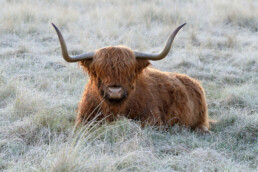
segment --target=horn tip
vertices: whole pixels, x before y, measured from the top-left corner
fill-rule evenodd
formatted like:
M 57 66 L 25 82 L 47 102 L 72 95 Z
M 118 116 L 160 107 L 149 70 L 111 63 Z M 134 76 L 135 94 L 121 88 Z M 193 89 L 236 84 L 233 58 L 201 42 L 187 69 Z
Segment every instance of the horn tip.
M 183 23 L 183 24 L 179 26 L 182 27 L 186 25 L 188 23 Z
M 52 25 L 55 29 L 55 30 L 59 30 L 58 29 L 54 23 L 51 23 Z

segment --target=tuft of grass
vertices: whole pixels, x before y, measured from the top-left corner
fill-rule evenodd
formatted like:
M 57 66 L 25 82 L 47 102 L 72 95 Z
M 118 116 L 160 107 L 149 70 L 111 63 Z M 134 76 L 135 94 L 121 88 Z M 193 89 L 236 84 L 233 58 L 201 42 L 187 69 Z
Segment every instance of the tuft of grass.
M 216 5 L 216 12 L 214 11 L 215 18 L 216 20 L 224 22 L 225 24 L 229 24 L 247 29 L 252 30 L 250 31 L 256 32 L 258 29 L 258 22 L 256 16 L 257 18 L 258 13 L 256 9 L 257 5 L 255 2 L 251 1 L 240 2 L 238 1 L 234 1 L 234 2 L 230 4 L 223 2 L 219 2 L 215 3 Z
M 2 17 L 0 19 L 1 23 L 4 23 L 1 28 L 1 32 L 8 33 L 13 33 L 17 34 L 21 36 L 23 35 L 30 34 L 40 33 L 48 31 L 45 27 L 41 28 L 42 24 L 50 23 L 53 19 L 60 27 L 68 27 L 68 21 L 74 21 L 78 17 L 78 13 L 74 10 L 64 8 L 60 6 L 56 9 L 49 4 L 42 3 L 42 2 L 37 5 L 32 4 L 34 3 L 17 2 L 13 3 L 14 2 L 7 2 L 4 6 L 2 13 Z
M 190 33 L 190 40 L 192 45 L 196 46 L 200 46 L 201 45 L 199 40 L 198 39 L 197 35 L 195 30 L 192 30 Z
M 258 106 L 258 91 L 255 89 L 256 85 L 254 84 L 247 84 L 249 85 L 244 84 L 244 85 L 237 86 L 229 88 L 224 89 L 223 94 L 224 95 L 222 103 L 227 106 L 241 107 L 243 108 L 248 107 L 257 110 Z
M 237 39 L 235 35 L 227 35 L 226 37 L 225 46 L 229 48 L 233 48 L 233 47 L 237 46 Z
M 69 110 L 69 109 L 64 108 L 64 109 L 59 108 L 53 109 L 49 109 L 45 108 L 36 113 L 33 118 L 34 120 L 35 125 L 36 125 L 40 128 L 47 128 L 52 132 L 58 132 L 56 133 L 65 132 L 69 133 L 68 132 L 73 129 L 74 125 L 74 109 Z
M 7 82 L 3 80 L 1 84 L 0 82 L 0 109 L 6 107 L 10 101 L 11 102 L 12 102 L 16 95 L 17 88 L 16 87 L 15 83 L 13 82 L 5 83 Z
M 43 97 L 39 92 L 33 91 L 26 89 L 18 89 L 14 100 L 13 109 L 13 117 L 21 118 L 26 116 L 35 114 L 43 108 L 44 108 L 46 107 L 46 103 Z
M 56 159 L 53 163 L 53 164 L 50 169 L 51 172 L 71 172 L 82 171 L 82 169 L 81 169 L 78 161 L 77 160 L 75 152 L 72 150 L 69 151 L 66 149 L 59 152 Z

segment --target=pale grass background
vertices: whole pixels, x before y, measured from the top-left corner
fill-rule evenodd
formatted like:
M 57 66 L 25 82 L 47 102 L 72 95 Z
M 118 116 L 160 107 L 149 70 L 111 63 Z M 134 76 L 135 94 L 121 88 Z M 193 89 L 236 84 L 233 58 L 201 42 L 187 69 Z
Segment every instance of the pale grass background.
M 226 1 L 222 0 L 211 1 L 205 0 L 148 0 L 130 0 L 126 1 L 110 0 L 76 0 L 72 1 L 34 0 L 0 0 L 0 137 L 0 171 L 257 171 L 258 149 L 258 1 L 252 0 L 243 1 L 239 0 Z M 201 81 L 206 91 L 210 117 L 220 121 L 212 130 L 212 135 L 202 135 L 197 132 L 175 126 L 166 131 L 150 127 L 143 128 L 136 122 L 121 119 L 114 123 L 95 127 L 91 130 L 87 127 L 74 132 L 74 122 L 77 105 L 88 77 L 76 64 L 68 64 L 61 58 L 59 43 L 51 22 L 55 23 L 61 30 L 66 40 L 71 53 L 76 54 L 106 46 L 115 45 L 125 45 L 136 50 L 150 52 L 160 50 L 169 35 L 175 27 L 187 21 L 186 26 L 180 31 L 175 40 L 172 50 L 166 59 L 153 63 L 153 66 L 165 71 L 185 73 Z

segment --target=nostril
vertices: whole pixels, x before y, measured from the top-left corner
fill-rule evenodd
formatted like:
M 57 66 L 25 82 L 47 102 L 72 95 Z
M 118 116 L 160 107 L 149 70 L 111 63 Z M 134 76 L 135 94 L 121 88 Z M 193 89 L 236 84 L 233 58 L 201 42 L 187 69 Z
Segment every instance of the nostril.
M 108 87 L 115 88 L 122 88 L 122 86 L 120 85 L 112 85 Z

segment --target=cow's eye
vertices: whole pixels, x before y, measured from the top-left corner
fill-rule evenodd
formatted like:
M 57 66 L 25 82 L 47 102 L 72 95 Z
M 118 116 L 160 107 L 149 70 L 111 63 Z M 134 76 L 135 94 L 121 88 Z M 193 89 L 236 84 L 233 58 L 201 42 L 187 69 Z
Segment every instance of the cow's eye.
M 97 75 L 95 71 L 93 71 L 92 74 L 94 77 L 97 77 Z
M 100 88 L 102 84 L 102 82 L 100 78 L 98 78 L 97 87 Z

